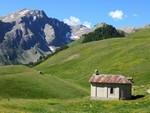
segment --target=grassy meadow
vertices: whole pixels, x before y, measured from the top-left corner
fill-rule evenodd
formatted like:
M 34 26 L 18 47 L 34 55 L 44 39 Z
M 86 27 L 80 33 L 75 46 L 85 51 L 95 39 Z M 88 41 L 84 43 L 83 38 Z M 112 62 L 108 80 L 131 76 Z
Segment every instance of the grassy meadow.
M 0 113 L 66 113 L 150 113 L 150 94 L 147 93 L 147 89 L 150 89 L 150 48 L 150 29 L 143 29 L 138 32 L 131 34 L 124 38 L 116 38 L 104 40 L 81 44 L 82 39 L 72 43 L 69 48 L 58 53 L 48 59 L 40 64 L 32 68 L 27 67 L 18 65 L 14 66 L 0 66 Z M 133 85 L 133 100 L 108 100 L 94 101 L 90 100 L 90 85 L 88 81 L 94 72 L 95 68 L 99 70 L 99 73 L 114 74 L 120 74 L 129 77 L 133 77 L 134 84 Z
M 56 99 L 9 99 L 11 100 L 5 99 L 1 99 L 0 104 L 0 112 L 3 113 L 149 113 L 150 105 L 150 95 L 145 95 L 145 97 L 134 100 L 122 100 L 102 101 L 92 101 L 87 97 L 75 99 L 68 99 L 64 100 Z
M 1 88 L 0 94 L 0 98 L 15 98 L 40 99 L 54 98 L 61 99 L 81 97 L 88 94 L 88 91 L 79 86 L 72 83 L 70 83 L 55 76 L 48 75 L 44 74 L 39 74 L 39 72 L 37 71 L 24 66 L 3 66 L 5 67 L 0 67 L 0 90 Z M 65 94 L 64 92 L 65 89 Z
M 146 29 L 130 35 L 128 37 L 122 38 L 117 38 L 98 41 L 93 42 L 84 44 L 80 44 L 58 53 L 39 65 L 33 68 L 35 69 L 44 72 L 44 73 L 54 75 L 72 82 L 74 82 L 86 88 L 89 88 L 89 84 L 88 81 L 91 76 L 94 72 L 95 69 L 98 69 L 100 74 L 101 73 L 121 74 L 125 76 L 130 76 L 134 78 L 134 84 L 137 85 L 143 84 L 144 85 L 148 84 L 150 79 L 150 67 L 149 69 L 150 63 L 150 36 L 149 29 Z M 144 35 L 142 38 L 142 34 Z M 140 36 L 141 38 L 138 37 Z

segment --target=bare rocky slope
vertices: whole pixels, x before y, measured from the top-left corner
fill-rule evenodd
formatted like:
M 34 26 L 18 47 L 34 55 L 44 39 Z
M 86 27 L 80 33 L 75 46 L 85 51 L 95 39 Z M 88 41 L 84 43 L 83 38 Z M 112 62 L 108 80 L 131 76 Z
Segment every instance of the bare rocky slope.
M 58 20 L 54 18 L 48 18 L 44 11 L 24 9 L 8 15 L 7 15 L 3 17 L 0 17 L 0 65 L 15 64 L 26 64 L 30 62 L 36 62 L 39 58 L 41 56 L 45 56 L 53 51 L 55 47 L 59 47 L 68 43 L 72 42 L 72 41 L 77 39 L 82 35 L 88 32 L 90 30 L 84 26 L 80 25 L 76 26 L 70 26 L 61 21 Z
M 128 34 L 136 32 L 140 30 L 142 28 L 138 27 L 132 27 L 134 26 L 130 27 L 132 26 L 126 26 L 119 29 L 120 30 L 122 31 L 126 34 Z

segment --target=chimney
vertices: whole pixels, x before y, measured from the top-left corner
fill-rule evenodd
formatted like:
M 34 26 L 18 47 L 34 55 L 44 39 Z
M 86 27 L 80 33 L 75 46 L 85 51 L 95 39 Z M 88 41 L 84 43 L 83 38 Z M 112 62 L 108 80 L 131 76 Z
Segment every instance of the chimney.
M 127 77 L 127 80 L 131 81 L 133 84 L 133 77 Z
M 95 71 L 95 75 L 99 75 L 97 68 Z

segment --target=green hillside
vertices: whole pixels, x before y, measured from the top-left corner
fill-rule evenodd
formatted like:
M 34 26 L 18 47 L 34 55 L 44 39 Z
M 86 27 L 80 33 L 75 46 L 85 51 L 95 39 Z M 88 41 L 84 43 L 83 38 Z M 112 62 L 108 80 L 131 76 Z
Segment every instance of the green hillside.
M 149 113 L 150 105 L 150 94 L 148 94 L 146 90 L 150 88 L 150 67 L 150 29 L 143 29 L 124 38 L 116 38 L 104 40 L 81 44 L 81 39 L 73 43 L 69 48 L 58 53 L 48 59 L 39 65 L 35 67 L 31 68 L 24 66 L 8 66 L 0 67 L 0 112 L 5 113 L 52 113 L 100 113 L 98 112 L 107 113 Z M 90 85 L 88 81 L 95 69 L 98 69 L 100 73 L 104 73 L 121 74 L 125 76 L 130 76 L 134 78 L 134 82 L 133 86 L 134 90 L 132 92 L 133 96 L 132 100 L 118 100 L 96 101 L 90 100 Z M 39 74 L 40 70 L 43 74 Z
M 83 97 L 81 96 L 87 95 L 87 91 L 83 90 L 82 88 L 78 86 L 63 80 L 55 76 L 51 76 L 47 74 L 39 74 L 39 72 L 24 66 L 3 66 L 5 67 L 0 67 L 0 98 L 41 98 L 70 98 Z
M 98 41 L 93 42 L 84 44 L 77 44 L 68 49 L 58 53 L 39 65 L 34 68 L 41 71 L 45 73 L 60 77 L 64 79 L 78 83 L 82 86 L 89 88 L 89 84 L 88 81 L 90 77 L 94 72 L 95 69 L 99 69 L 100 73 L 104 73 L 121 74 L 125 76 L 130 76 L 134 78 L 134 84 L 149 84 L 150 76 L 150 68 L 149 70 L 150 62 L 150 32 L 149 34 L 150 29 L 144 29 L 140 31 L 130 35 L 124 38 L 116 38 Z
M 0 112 L 3 113 L 44 113 L 149 113 L 150 105 L 150 95 L 146 95 L 146 97 L 140 98 L 141 99 L 127 101 L 127 100 L 119 100 L 108 101 L 110 100 L 104 101 L 95 101 L 89 100 L 89 96 L 88 98 L 76 99 L 57 100 L 55 99 L 12 99 L 9 101 L 6 99 L 1 100 L 0 103 Z

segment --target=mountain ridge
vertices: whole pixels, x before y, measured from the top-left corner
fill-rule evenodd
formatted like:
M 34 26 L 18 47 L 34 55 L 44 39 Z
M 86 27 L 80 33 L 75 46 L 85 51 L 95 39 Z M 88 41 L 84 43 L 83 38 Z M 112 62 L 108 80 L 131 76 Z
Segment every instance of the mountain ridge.
M 79 29 L 75 29 L 75 25 L 74 27 L 70 26 L 59 20 L 54 18 L 50 18 L 46 15 L 44 11 L 38 10 L 34 10 L 24 9 L 2 17 L 0 17 L 0 23 L 2 26 L 0 29 L 0 47 L 1 45 L 0 51 L 2 51 L 0 54 L 0 65 L 15 64 L 26 64 L 30 62 L 36 62 L 40 57 L 41 56 L 45 56 L 50 53 L 53 52 L 55 47 L 59 47 L 73 41 L 73 40 L 77 40 L 76 39 L 71 37 L 77 37 L 77 38 L 83 34 L 89 31 L 89 29 L 84 26 L 81 26 L 77 28 Z M 81 34 L 77 33 L 81 28 L 85 28 L 84 29 Z
M 107 25 L 107 24 L 103 22 L 103 23 L 95 25 L 95 27 L 91 30 L 86 27 L 82 25 L 70 26 L 63 22 L 55 18 L 48 17 L 44 11 L 42 10 L 23 9 L 16 12 L 7 15 L 2 17 L 0 17 L 0 52 L 0 65 L 17 64 L 28 64 L 31 62 L 37 62 L 37 61 L 41 56 L 44 57 L 51 53 L 55 51 L 55 49 L 59 47 L 69 43 L 75 40 L 79 40 L 82 35 L 90 33 L 101 27 L 103 27 Z M 120 33 L 124 32 L 124 34 L 129 34 L 137 31 L 141 29 L 141 28 L 145 28 L 149 27 L 149 25 L 145 25 L 147 26 L 136 28 L 138 27 L 127 27 L 121 28 L 117 31 Z

